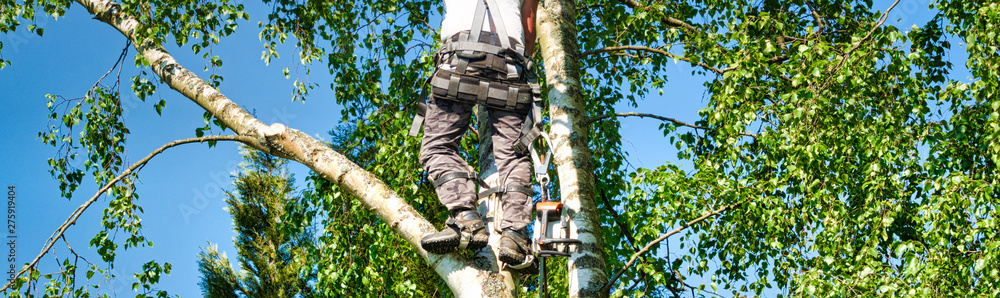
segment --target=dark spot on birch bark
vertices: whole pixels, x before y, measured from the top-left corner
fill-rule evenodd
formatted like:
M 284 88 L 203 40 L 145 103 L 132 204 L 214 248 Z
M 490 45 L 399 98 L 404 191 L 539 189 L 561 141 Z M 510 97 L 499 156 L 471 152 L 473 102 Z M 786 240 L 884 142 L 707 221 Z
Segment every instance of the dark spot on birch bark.
M 607 278 L 595 278 L 588 282 L 586 287 L 581 288 L 577 296 L 578 297 L 607 297 L 606 293 L 602 292 L 601 289 L 603 283 L 599 281 Z
M 602 262 L 597 258 L 591 255 L 586 255 L 576 259 L 573 263 L 572 268 L 573 270 L 586 269 L 602 268 L 603 266 Z

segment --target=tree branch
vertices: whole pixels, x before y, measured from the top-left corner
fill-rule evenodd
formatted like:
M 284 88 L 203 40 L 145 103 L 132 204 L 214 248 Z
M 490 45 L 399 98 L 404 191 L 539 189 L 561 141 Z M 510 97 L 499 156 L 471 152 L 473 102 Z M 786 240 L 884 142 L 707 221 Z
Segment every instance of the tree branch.
M 671 53 L 665 50 L 658 48 L 654 48 L 646 46 L 614 46 L 583 52 L 580 55 L 581 57 L 596 54 L 609 52 L 626 51 L 630 50 L 633 51 L 637 51 L 648 52 L 666 56 L 671 58 L 688 62 L 695 64 L 689 58 Z M 699 61 L 696 65 L 720 75 L 735 68 L 733 67 L 722 69 L 717 69 Z
M 819 14 L 815 7 L 815 4 L 810 1 L 806 1 L 806 5 L 811 12 L 818 25 L 819 29 L 819 31 L 825 31 L 826 26 L 825 25 L 825 21 L 823 17 Z
M 633 116 L 643 118 L 647 117 L 673 123 L 677 125 L 682 126 L 709 131 L 714 130 L 711 128 L 692 124 L 681 121 L 674 118 L 665 117 L 646 113 L 629 112 L 625 113 L 618 113 L 600 116 L 598 117 L 592 118 L 585 122 L 585 125 L 590 125 L 598 121 L 604 120 L 613 117 L 628 117 Z M 739 133 L 739 135 L 755 138 L 759 135 L 750 133 Z
M 671 58 L 688 62 L 694 64 L 690 58 L 671 53 L 661 48 L 654 48 L 646 46 L 613 46 L 584 52 L 580 54 L 581 57 L 591 55 L 608 52 L 627 51 L 636 51 L 647 52 L 666 56 Z M 739 66 L 731 66 L 726 68 L 720 69 L 712 67 L 699 61 L 696 65 L 720 75 L 739 68 Z M 781 55 L 769 59 L 766 63 L 770 64 L 781 63 L 788 60 L 787 55 Z
M 691 226 L 701 222 L 711 217 L 739 206 L 745 202 L 739 202 L 734 204 L 726 206 L 704 215 L 688 222 L 673 230 L 662 235 L 645 246 L 639 251 L 632 255 L 629 261 L 601 288 L 603 293 L 607 293 L 611 287 L 624 273 L 624 272 L 634 264 L 638 258 L 651 251 L 652 248 L 669 237 L 682 231 Z
M 870 39 L 873 33 L 887 20 L 889 12 L 901 1 L 896 0 L 883 14 L 879 19 L 875 25 L 858 43 L 853 46 L 844 54 L 842 59 L 838 63 L 831 71 L 828 77 L 821 88 L 818 90 L 826 90 L 832 80 L 834 76 L 842 67 L 846 61 L 855 50 Z
M 692 33 L 696 33 L 700 32 L 697 28 L 681 20 L 674 18 L 670 16 L 664 16 L 661 21 L 668 26 L 681 28 Z M 644 9 L 648 7 L 634 0 L 618 0 L 623 4 L 633 9 Z
M 126 177 L 136 172 L 154 157 L 169 148 L 179 145 L 198 142 L 199 143 L 209 141 L 236 141 L 249 144 L 257 142 L 257 140 L 253 138 L 245 136 L 207 136 L 201 137 L 178 140 L 170 142 L 153 151 L 144 158 L 133 164 L 127 169 L 119 175 L 110 181 L 95 193 L 92 197 L 77 208 L 70 215 L 54 232 L 47 240 L 42 250 L 30 263 L 15 274 L 0 290 L 1 293 L 8 289 L 17 278 L 21 276 L 25 271 L 30 270 L 35 267 L 40 260 L 49 252 L 57 240 L 63 237 L 64 233 L 70 226 L 74 225 L 80 216 L 102 195 L 109 190 L 112 186 Z
M 638 251 L 638 248 L 632 232 L 631 230 L 626 227 L 626 225 L 619 220 L 619 214 L 614 209 L 614 207 L 603 193 L 600 193 L 596 195 L 601 198 L 605 206 L 605 210 L 607 210 L 611 214 L 614 221 L 622 233 L 626 238 L 632 247 L 634 251 Z

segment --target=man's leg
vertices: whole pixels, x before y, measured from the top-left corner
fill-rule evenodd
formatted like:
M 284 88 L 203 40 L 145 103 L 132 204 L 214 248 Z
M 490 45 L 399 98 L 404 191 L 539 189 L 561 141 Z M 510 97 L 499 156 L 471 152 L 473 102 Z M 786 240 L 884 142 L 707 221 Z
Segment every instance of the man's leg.
M 425 116 L 424 133 L 420 154 L 420 161 L 430 180 L 434 182 L 439 182 L 438 178 L 451 173 L 470 173 L 470 167 L 459 154 L 459 141 L 468 128 L 473 104 L 437 99 L 432 95 L 428 100 Z M 436 189 L 439 200 L 451 211 L 475 208 L 476 194 L 474 182 L 467 178 L 457 178 L 442 182 Z
M 474 182 L 471 178 L 475 177 L 467 163 L 459 156 L 459 141 L 468 128 L 473 104 L 437 99 L 432 95 L 428 100 L 425 116 L 424 133 L 420 155 L 420 161 L 430 180 L 435 183 L 436 192 L 440 201 L 452 214 L 447 227 L 440 232 L 424 236 L 420 245 L 427 251 L 440 254 L 450 252 L 457 248 L 466 248 L 477 250 L 486 246 L 487 236 L 485 226 L 475 208 L 477 196 Z
M 529 156 L 525 154 L 519 154 L 513 148 L 519 137 L 526 115 L 499 110 L 490 110 L 490 122 L 492 129 L 493 150 L 499 174 L 501 185 L 519 187 L 530 191 L 532 188 Z M 516 191 L 509 191 L 502 194 L 503 217 L 500 226 L 502 233 L 500 244 L 500 260 L 506 263 L 514 265 L 523 263 L 526 256 L 531 253 L 526 228 L 530 221 L 532 201 L 532 197 L 528 194 Z

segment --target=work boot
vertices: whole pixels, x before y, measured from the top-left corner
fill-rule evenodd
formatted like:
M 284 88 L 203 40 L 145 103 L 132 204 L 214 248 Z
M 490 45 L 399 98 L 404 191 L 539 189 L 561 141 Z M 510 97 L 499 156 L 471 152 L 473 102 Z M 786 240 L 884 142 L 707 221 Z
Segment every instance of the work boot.
M 476 211 L 470 210 L 454 211 L 452 215 L 446 222 L 446 226 L 442 231 L 424 236 L 421 241 L 421 247 L 430 253 L 441 254 L 449 253 L 457 249 L 469 249 L 475 251 L 481 249 L 487 245 L 488 241 L 488 236 L 485 225 L 480 216 Z
M 510 267 L 518 271 L 523 274 L 532 274 L 537 273 L 537 265 L 534 261 L 534 257 L 531 250 L 527 234 L 524 229 L 518 230 L 504 229 L 499 244 L 499 260 L 505 263 Z

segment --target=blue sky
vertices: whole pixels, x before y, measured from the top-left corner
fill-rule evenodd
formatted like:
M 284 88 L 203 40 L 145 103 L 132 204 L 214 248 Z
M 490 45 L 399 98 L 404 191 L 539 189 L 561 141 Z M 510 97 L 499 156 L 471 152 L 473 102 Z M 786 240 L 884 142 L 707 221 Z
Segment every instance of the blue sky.
M 6 133 L 0 140 L 0 185 L 16 187 L 17 237 L 17 264 L 27 262 L 37 254 L 44 241 L 67 216 L 96 190 L 92 177 L 88 176 L 71 201 L 60 197 L 57 182 L 49 175 L 46 160 L 56 154 L 55 148 L 43 144 L 35 135 L 46 128 L 46 93 L 71 98 L 81 97 L 115 62 L 126 43 L 124 37 L 110 27 L 93 19 L 82 7 L 74 4 L 66 16 L 57 20 L 42 18 L 36 22 L 45 29 L 44 38 L 24 32 L 0 36 L 4 43 L 3 58 L 12 61 L 12 65 L 0 71 L 0 122 Z M 234 236 L 229 215 L 224 210 L 223 191 L 231 188 L 231 177 L 241 159 L 234 143 L 220 143 L 215 149 L 199 144 L 186 145 L 169 150 L 154 159 L 142 170 L 137 188 L 145 213 L 143 217 L 144 233 L 155 245 L 120 253 L 115 269 L 121 279 L 102 286 L 118 294 L 131 296 L 132 273 L 140 270 L 141 264 L 151 259 L 173 263 L 173 274 L 162 278 L 160 288 L 187 297 L 200 297 L 196 257 L 201 248 L 212 242 L 231 256 L 236 255 L 231 242 Z M 251 21 L 242 23 L 239 31 L 211 50 L 226 62 L 217 72 L 226 78 L 220 90 L 266 123 L 280 122 L 320 138 L 327 138 L 327 132 L 339 123 L 340 113 L 327 86 L 332 79 L 322 67 L 316 68 L 309 80 L 320 84 L 305 103 L 291 101 L 292 80 L 285 80 L 280 69 L 288 67 L 294 70 L 299 61 L 289 47 L 282 49 L 282 59 L 274 60 L 267 67 L 261 59 L 262 44 L 257 37 L 256 21 L 264 16 L 260 8 L 248 4 Z M 130 163 L 142 158 L 152 150 L 172 140 L 193 137 L 195 128 L 203 126 L 202 109 L 163 85 L 151 101 L 141 102 L 129 90 L 129 79 L 138 72 L 132 61 L 135 51 L 131 48 L 121 73 L 125 121 L 131 131 L 127 149 Z M 661 97 L 654 92 L 636 108 L 621 106 L 620 111 L 647 112 L 691 122 L 698 118 L 696 111 L 708 103 L 701 77 L 691 77 L 688 64 L 679 64 L 666 72 L 670 79 Z M 657 120 L 629 118 L 622 120 L 623 149 L 629 152 L 629 161 L 633 166 L 653 168 L 667 162 L 677 162 L 666 140 L 648 136 L 662 136 Z M 108 203 L 102 198 L 67 232 L 67 239 L 76 251 L 87 251 L 87 244 L 99 228 L 101 211 Z M 907 30 L 913 23 L 922 24 L 929 19 L 926 1 L 904 0 L 896 7 L 888 22 Z M 170 48 L 171 53 L 185 66 L 206 78 L 209 73 L 201 71 L 206 62 L 188 49 Z M 308 171 L 304 166 L 292 164 L 300 188 Z M 44 259 L 43 273 L 55 272 L 52 254 Z M 161 115 L 156 114 L 152 106 L 161 97 L 168 102 Z M 54 254 L 61 259 L 70 256 L 64 244 L 58 244 Z M 92 263 L 100 261 L 95 252 L 83 252 Z M 875 7 L 884 10 L 892 1 L 875 1 Z M 113 83 L 114 72 L 104 82 Z

